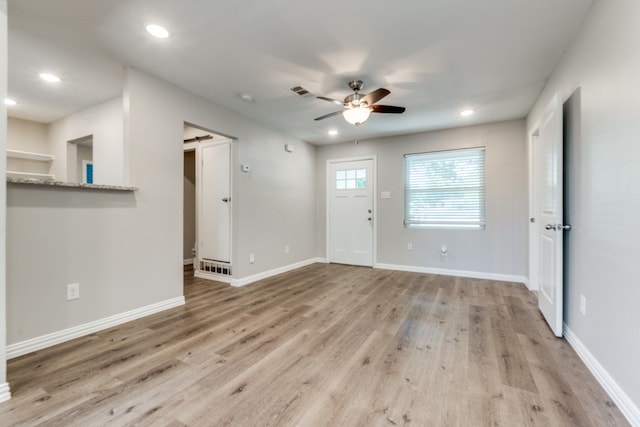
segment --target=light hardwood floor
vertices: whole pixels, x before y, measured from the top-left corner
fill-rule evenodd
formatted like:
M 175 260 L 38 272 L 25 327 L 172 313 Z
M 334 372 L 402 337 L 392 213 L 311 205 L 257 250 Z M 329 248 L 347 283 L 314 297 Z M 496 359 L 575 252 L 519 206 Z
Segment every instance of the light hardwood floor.
M 629 425 L 568 344 L 552 335 L 536 307 L 536 297 L 519 284 L 380 270 L 351 266 L 316 264 L 241 288 L 194 278 L 185 272 L 186 305 L 9 361 L 8 374 L 14 399 L 0 405 L 0 425 L 95 426 L 109 425 L 296 426 L 616 426 Z

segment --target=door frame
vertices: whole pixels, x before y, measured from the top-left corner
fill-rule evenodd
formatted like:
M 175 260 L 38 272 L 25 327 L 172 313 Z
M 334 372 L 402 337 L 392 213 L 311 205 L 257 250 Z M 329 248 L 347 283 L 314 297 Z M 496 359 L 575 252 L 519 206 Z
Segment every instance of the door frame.
M 329 171 L 331 165 L 337 163 L 351 162 L 372 160 L 372 186 L 373 208 L 372 225 L 373 229 L 372 244 L 372 267 L 375 267 L 377 263 L 377 216 L 378 212 L 377 205 L 377 155 L 372 155 L 364 156 L 330 159 L 326 160 L 325 171 L 325 258 L 329 263 L 330 245 L 330 190 L 333 181 L 330 176 Z
M 528 146 L 529 166 L 529 212 L 528 221 L 529 227 L 528 231 L 529 245 L 528 276 L 528 289 L 531 291 L 538 291 L 539 287 L 538 272 L 539 263 L 538 242 L 537 235 L 539 222 L 531 222 L 531 219 L 536 217 L 537 207 L 537 201 L 536 184 L 538 164 L 539 159 L 538 148 L 539 129 L 540 125 L 537 122 L 529 136 Z
M 233 283 L 235 271 L 234 266 L 234 241 L 236 237 L 236 233 L 234 227 L 235 208 L 233 202 L 235 197 L 234 192 L 234 184 L 236 172 L 233 167 L 236 161 L 236 145 L 238 141 L 236 137 L 198 125 L 186 120 L 182 123 L 191 128 L 197 129 L 215 136 L 213 142 L 223 142 L 229 144 L 229 194 L 232 202 L 230 208 L 229 227 L 230 231 L 229 246 L 230 263 L 232 275 L 221 275 L 203 271 L 198 268 L 193 269 L 195 277 L 219 281 L 225 283 Z M 196 224 L 196 247 L 198 247 L 197 239 L 199 234 L 198 226 L 199 222 L 200 209 L 198 199 L 198 189 L 201 177 L 200 176 L 201 171 L 198 164 L 201 160 L 198 147 L 201 142 L 197 141 L 184 143 L 184 138 L 181 143 L 184 151 L 196 151 L 196 207 L 195 211 L 196 216 L 195 220 Z M 200 254 L 196 253 L 196 259 L 194 263 L 198 263 Z M 182 202 L 184 205 L 184 194 L 182 194 Z M 183 232 L 181 230 L 182 239 L 184 240 Z M 182 173 L 184 176 L 184 169 Z

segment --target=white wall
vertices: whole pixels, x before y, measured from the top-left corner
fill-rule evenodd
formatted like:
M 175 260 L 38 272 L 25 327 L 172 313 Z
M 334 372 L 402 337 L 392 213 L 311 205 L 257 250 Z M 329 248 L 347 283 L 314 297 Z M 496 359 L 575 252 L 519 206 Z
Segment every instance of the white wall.
M 182 187 L 183 175 L 183 121 L 235 139 L 232 148 L 232 261 L 234 278 L 241 278 L 261 273 L 315 257 L 315 147 L 254 122 L 224 108 L 131 68 L 127 74 L 128 80 L 144 102 L 134 110 L 135 104 L 131 103 L 131 117 L 138 117 L 138 128 L 131 130 L 131 161 L 137 156 L 144 156 L 168 177 L 172 184 Z M 153 139 L 157 146 L 172 149 L 171 158 L 155 159 L 155 152 L 135 152 L 133 142 L 139 138 Z M 158 209 L 166 209 L 170 206 L 180 211 L 178 229 L 182 231 L 182 195 L 167 187 L 165 197 Z M 179 254 L 175 259 L 182 261 L 182 239 L 175 244 Z M 241 173 L 240 164 L 251 164 L 251 173 Z M 295 153 L 284 152 L 284 144 L 295 145 Z M 255 264 L 249 264 L 249 253 L 255 254 Z M 132 167 L 132 184 L 139 185 L 133 175 L 136 170 Z M 288 255 L 283 251 L 287 244 L 292 249 Z M 171 225 L 165 228 L 178 230 Z
M 48 125 L 48 139 L 50 146 L 49 152 L 55 155 L 55 160 L 52 165 L 52 170 L 57 180 L 81 182 L 81 175 L 75 179 L 69 177 L 68 171 L 75 170 L 75 165 L 71 165 L 71 169 L 67 162 L 67 145 L 69 141 L 93 135 L 94 184 L 128 185 L 125 169 L 127 154 L 124 141 L 123 118 L 123 98 L 116 98 L 81 111 L 61 119 Z
M 7 148 L 21 151 L 25 151 L 43 154 L 49 154 L 48 138 L 47 133 L 48 129 L 46 124 L 11 117 L 7 117 Z M 42 162 L 31 160 L 12 158 L 7 158 L 7 170 L 23 172 L 44 173 L 49 173 L 51 166 L 51 162 Z
M 322 146 L 318 147 L 317 170 L 318 217 L 317 252 L 323 256 L 326 252 L 325 243 L 326 227 L 324 216 L 326 201 L 326 163 L 328 159 L 348 158 L 369 155 L 377 155 L 378 185 L 376 222 L 377 236 L 377 263 L 428 269 L 440 269 L 473 272 L 496 276 L 503 275 L 522 280 L 526 274 L 526 231 L 527 223 L 526 146 L 525 124 L 523 120 L 492 124 L 363 141 L 357 145 L 353 143 Z M 454 230 L 412 229 L 403 227 L 404 154 L 479 146 L 486 146 L 487 192 L 486 218 L 487 225 L 485 230 Z M 391 199 L 379 199 L 380 191 L 391 191 Z M 449 255 L 445 258 L 440 256 L 441 245 L 447 245 Z M 411 241 L 414 250 L 408 252 L 407 245 Z
M 182 296 L 183 232 L 182 192 L 183 188 L 183 124 L 185 120 L 239 138 L 234 144 L 234 184 L 233 203 L 235 276 L 240 277 L 263 272 L 315 257 L 315 194 L 314 147 L 262 126 L 178 88 L 136 70 L 128 70 L 124 96 L 126 140 L 130 153 L 131 183 L 140 189 L 133 193 L 107 192 L 14 185 L 8 187 L 8 320 L 8 343 L 14 344 L 152 304 Z M 65 284 L 80 282 L 80 300 L 65 302 Z M 240 173 L 240 161 L 253 164 L 252 174 Z M 285 142 L 296 145 L 295 156 L 283 151 Z M 247 263 L 250 251 L 256 254 L 256 264 Z M 291 244 L 292 253 L 284 254 L 284 244 Z
M 47 134 L 48 130 L 46 124 L 31 121 L 8 116 L 7 121 L 7 148 L 38 153 L 49 154 L 48 138 Z
M 6 368 L 6 308 L 7 304 L 6 293 L 6 269 L 6 205 L 5 201 L 6 197 L 6 187 L 0 184 L 0 401 L 4 401 L 10 397 L 9 387 L 7 383 Z M 7 95 L 7 6 L 5 0 L 0 0 L 0 99 L 4 99 Z M 0 106 L 0 153 L 4 153 L 6 146 L 7 127 L 6 126 L 6 108 L 3 102 Z M 6 160 L 6 156 L 2 155 L 0 158 L 0 178 L 5 182 Z
M 570 152 L 570 222 L 573 228 L 566 236 L 571 249 L 566 261 L 567 279 L 565 286 L 565 322 L 582 344 L 619 386 L 635 405 L 636 421 L 640 424 L 640 368 L 640 340 L 638 336 L 640 290 L 637 267 L 640 250 L 640 229 L 638 225 L 640 169 L 640 56 L 637 49 L 640 36 L 640 2 L 633 0 L 608 0 L 595 2 L 576 40 L 554 72 L 531 112 L 527 122 L 529 132 L 536 126 L 544 106 L 557 91 L 565 101 L 577 88 L 581 88 L 579 119 L 579 128 L 572 131 L 580 137 Z M 579 312 L 579 295 L 587 298 L 586 316 Z

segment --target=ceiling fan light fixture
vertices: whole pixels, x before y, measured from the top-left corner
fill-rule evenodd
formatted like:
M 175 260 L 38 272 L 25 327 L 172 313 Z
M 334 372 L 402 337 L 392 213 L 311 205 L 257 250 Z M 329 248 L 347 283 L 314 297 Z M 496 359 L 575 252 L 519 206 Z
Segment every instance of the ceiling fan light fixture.
M 359 106 L 345 109 L 342 113 L 344 119 L 349 123 L 358 126 L 365 122 L 369 118 L 372 108 L 370 107 L 363 107 Z

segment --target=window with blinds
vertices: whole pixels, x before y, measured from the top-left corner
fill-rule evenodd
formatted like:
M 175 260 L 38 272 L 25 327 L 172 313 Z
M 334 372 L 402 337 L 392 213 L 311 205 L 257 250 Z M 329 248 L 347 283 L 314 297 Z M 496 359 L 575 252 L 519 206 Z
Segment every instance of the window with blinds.
M 416 227 L 480 229 L 485 228 L 485 147 L 405 155 L 405 227 Z

